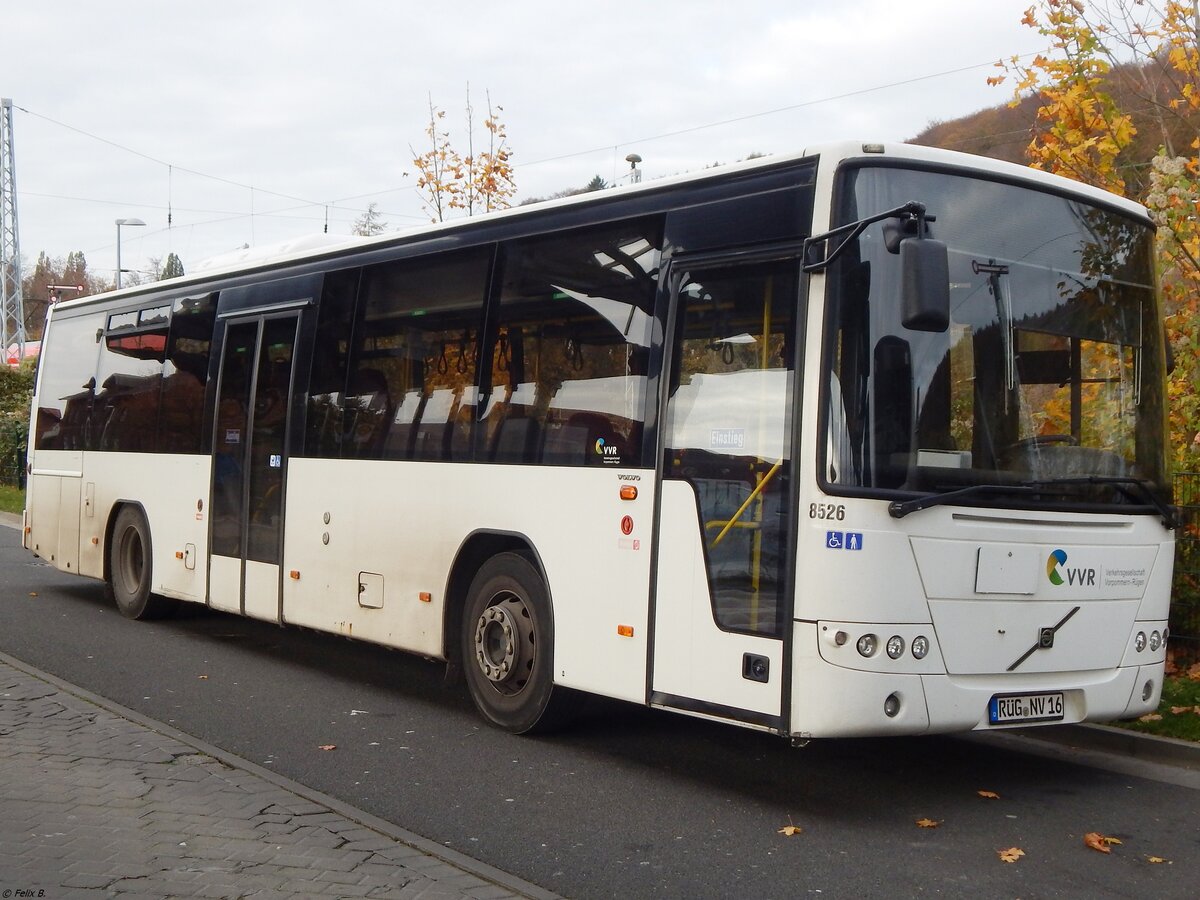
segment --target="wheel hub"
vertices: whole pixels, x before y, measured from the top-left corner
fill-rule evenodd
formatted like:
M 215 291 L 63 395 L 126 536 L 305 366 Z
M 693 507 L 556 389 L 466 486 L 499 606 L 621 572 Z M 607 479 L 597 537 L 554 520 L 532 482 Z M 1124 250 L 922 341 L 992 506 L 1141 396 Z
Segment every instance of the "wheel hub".
M 533 630 L 525 604 L 515 595 L 504 593 L 496 597 L 480 616 L 476 624 L 474 640 L 476 662 L 481 673 L 503 693 L 515 693 L 525 686 L 533 656 Z

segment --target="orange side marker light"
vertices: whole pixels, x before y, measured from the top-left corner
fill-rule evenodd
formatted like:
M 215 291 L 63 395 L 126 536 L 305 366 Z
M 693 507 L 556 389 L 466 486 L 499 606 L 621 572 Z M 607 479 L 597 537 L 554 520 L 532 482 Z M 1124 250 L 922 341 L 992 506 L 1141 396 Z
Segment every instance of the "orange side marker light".
M 290 570 L 289 577 L 293 580 L 300 580 L 300 570 Z
M 429 592 L 419 592 L 419 598 L 420 602 L 425 603 L 432 603 L 432 594 Z
M 623 485 L 620 489 L 620 499 L 628 501 L 636 500 L 638 496 L 638 490 L 636 486 L 632 485 Z
M 617 631 L 618 635 L 624 637 L 634 637 L 634 630 L 633 626 L 627 625 L 617 625 Z

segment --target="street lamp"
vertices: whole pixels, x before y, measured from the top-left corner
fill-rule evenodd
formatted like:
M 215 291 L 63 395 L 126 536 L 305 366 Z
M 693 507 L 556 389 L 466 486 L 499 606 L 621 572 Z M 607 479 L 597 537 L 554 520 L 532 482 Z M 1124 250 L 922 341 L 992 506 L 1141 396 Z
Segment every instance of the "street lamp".
M 121 226 L 146 226 L 145 222 L 138 218 L 121 218 L 114 221 L 117 228 L 117 233 L 116 256 L 117 260 L 116 267 L 116 289 L 122 288 L 122 273 L 123 271 L 121 263 Z

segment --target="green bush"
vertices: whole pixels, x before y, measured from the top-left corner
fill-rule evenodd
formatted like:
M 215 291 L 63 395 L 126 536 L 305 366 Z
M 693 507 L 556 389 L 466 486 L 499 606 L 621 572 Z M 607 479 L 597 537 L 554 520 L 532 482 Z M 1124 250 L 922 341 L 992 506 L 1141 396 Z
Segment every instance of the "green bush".
M 34 371 L 32 362 L 26 362 L 19 369 L 0 364 L 0 483 L 23 486 L 24 464 L 28 443 L 28 428 L 34 381 Z

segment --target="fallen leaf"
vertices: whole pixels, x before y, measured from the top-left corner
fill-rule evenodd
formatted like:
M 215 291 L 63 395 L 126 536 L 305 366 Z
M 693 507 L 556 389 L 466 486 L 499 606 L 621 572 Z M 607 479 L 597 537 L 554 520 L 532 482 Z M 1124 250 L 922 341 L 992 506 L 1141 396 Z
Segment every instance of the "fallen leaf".
M 34 597 L 34 598 L 38 597 L 38 593 L 36 592 L 30 592 L 29 595 L 30 597 Z
M 1193 707 L 1181 706 L 1173 706 L 1169 708 L 1173 715 L 1179 715 L 1186 712 L 1189 713 L 1193 711 Z
M 205 674 L 202 674 L 198 676 L 198 680 L 208 680 L 209 676 Z
M 1147 856 L 1147 861 L 1152 864 L 1156 864 L 1169 863 L 1169 861 L 1161 857 L 1155 856 Z
M 1161 714 L 1154 713 L 1150 713 L 1139 717 L 1138 721 L 1145 722 L 1152 722 L 1161 721 L 1163 717 Z
M 977 793 L 980 797 L 987 799 L 1000 799 L 1000 795 L 996 792 L 984 790 L 978 790 Z
M 787 836 L 792 836 L 800 833 L 803 831 L 800 827 L 793 825 L 789 825 L 778 829 L 778 832 Z
M 1007 849 L 997 851 L 999 858 L 1004 862 L 1009 863 L 1013 863 L 1026 854 L 1022 849 L 1016 847 L 1012 847 Z
M 324 751 L 331 751 L 336 749 L 336 744 L 326 744 L 324 745 L 319 745 L 317 749 Z
M 940 826 L 941 821 L 933 820 L 926 818 L 923 818 L 916 820 L 915 824 L 921 828 L 936 828 Z
M 1092 849 L 1105 853 L 1111 853 L 1110 846 L 1114 844 L 1118 845 L 1122 843 L 1118 838 L 1102 835 L 1097 832 L 1089 832 L 1084 837 L 1084 841 L 1085 845 Z

